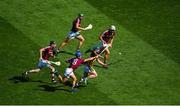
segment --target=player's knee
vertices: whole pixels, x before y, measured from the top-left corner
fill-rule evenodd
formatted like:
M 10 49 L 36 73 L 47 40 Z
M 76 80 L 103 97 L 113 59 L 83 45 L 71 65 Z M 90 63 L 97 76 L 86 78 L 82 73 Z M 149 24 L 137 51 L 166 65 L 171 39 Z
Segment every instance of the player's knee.
M 67 82 L 68 79 L 65 77 L 63 79 L 64 84 L 66 82 Z
M 89 78 L 96 78 L 98 76 L 96 72 L 92 72 L 94 73 L 90 73 Z
M 94 74 L 96 78 L 98 75 L 97 73 Z
M 54 67 L 50 67 L 51 71 L 51 73 L 54 73 L 55 72 L 55 68 Z
M 106 55 L 110 55 L 110 52 L 108 51 L 107 50 Z
M 82 41 L 84 42 L 85 40 L 83 37 Z
M 90 79 L 95 78 L 98 76 L 94 75 L 90 75 L 89 78 L 92 78 Z
M 96 73 L 94 73 L 94 77 L 97 77 L 99 75 Z
M 65 45 L 69 42 L 65 41 L 61 44 L 64 45 Z
M 86 40 L 84 38 L 80 40 L 80 42 L 84 42 Z
M 77 78 L 75 78 L 74 81 L 77 81 Z
M 56 70 L 55 69 L 54 73 L 57 77 L 60 76 L 59 72 Z
M 77 80 L 76 76 L 74 79 L 73 77 L 73 81 L 77 81 Z
M 82 37 L 78 40 L 80 40 L 80 42 L 84 42 L 86 40 Z

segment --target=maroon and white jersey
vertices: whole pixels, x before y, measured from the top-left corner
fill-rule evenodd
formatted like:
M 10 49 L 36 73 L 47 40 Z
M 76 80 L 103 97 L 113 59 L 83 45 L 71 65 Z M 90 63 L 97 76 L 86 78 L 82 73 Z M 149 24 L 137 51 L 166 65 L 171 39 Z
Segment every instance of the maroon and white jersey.
M 116 33 L 109 30 L 104 31 L 102 34 L 102 38 L 104 42 L 105 40 L 105 43 L 109 43 L 112 38 L 113 38 L 115 34 Z
M 72 58 L 66 61 L 69 63 L 70 63 L 69 69 L 70 68 L 72 68 L 74 70 L 78 68 L 83 62 L 84 64 L 84 59 L 78 58 Z
M 49 46 L 47 47 L 46 47 L 44 51 L 42 53 L 42 58 L 45 60 L 49 60 L 49 57 L 53 56 L 53 48 Z
M 71 31 L 73 32 L 77 32 L 79 30 L 76 28 L 76 24 L 78 24 L 80 28 L 81 24 L 81 19 L 80 18 L 76 18 L 73 22 L 72 24 L 72 28 Z

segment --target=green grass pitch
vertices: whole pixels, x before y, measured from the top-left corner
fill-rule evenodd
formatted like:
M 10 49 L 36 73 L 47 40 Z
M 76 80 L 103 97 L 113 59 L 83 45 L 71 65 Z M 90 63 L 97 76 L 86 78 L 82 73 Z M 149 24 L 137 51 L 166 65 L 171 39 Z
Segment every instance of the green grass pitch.
M 179 21 L 180 17 L 180 0 L 95 0 L 0 0 L 0 85 L 0 104 L 166 104 L 180 104 L 180 33 L 179 29 L 180 25 Z M 85 16 L 82 25 L 85 26 L 91 23 L 94 26 L 92 30 L 82 32 L 86 40 L 81 50 L 82 51 L 86 50 L 97 42 L 98 42 L 98 35 L 109 25 L 114 24 L 117 28 L 117 34 L 114 41 L 113 47 L 111 50 L 110 59 L 111 65 L 107 70 L 99 67 L 95 67 L 98 73 L 98 78 L 89 81 L 87 86 L 78 88 L 79 92 L 75 94 L 72 94 L 68 92 L 69 87 L 61 84 L 55 86 L 50 83 L 49 69 L 45 69 L 38 74 L 31 75 L 29 82 L 19 82 L 18 79 L 22 72 L 36 66 L 39 57 L 39 48 L 46 46 L 50 40 L 55 40 L 59 46 L 69 31 L 71 27 L 72 20 L 76 17 L 78 13 L 83 13 Z M 64 60 L 73 56 L 66 54 L 61 54 L 57 57 L 63 63 L 58 69 L 62 75 L 67 65 Z M 75 40 L 63 49 L 69 52 L 74 53 L 78 42 Z M 75 71 L 79 79 L 82 74 L 82 67 Z M 89 57 L 86 53 L 83 57 Z M 120 51 L 122 54 L 118 55 Z

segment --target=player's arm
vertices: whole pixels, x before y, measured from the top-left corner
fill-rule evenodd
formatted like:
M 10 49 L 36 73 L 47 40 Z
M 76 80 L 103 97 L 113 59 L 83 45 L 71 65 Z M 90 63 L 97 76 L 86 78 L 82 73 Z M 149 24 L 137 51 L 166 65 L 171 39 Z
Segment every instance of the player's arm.
M 103 37 L 106 32 L 105 30 L 101 35 L 100 33 L 99 39 L 104 43 L 102 44 L 106 44 L 106 43 L 103 39 Z
M 72 58 L 65 61 L 67 63 L 72 63 L 73 59 L 74 58 Z
M 84 60 L 84 62 L 90 61 L 98 58 L 98 54 L 97 56 L 91 57 Z
M 97 61 L 100 65 L 105 66 L 108 64 L 103 63 L 98 57 L 97 60 Z
M 80 20 L 77 20 L 76 27 L 78 30 L 87 30 L 84 28 L 80 27 L 79 23 L 80 25 Z
M 39 60 L 43 59 L 42 58 L 42 54 L 44 50 L 45 52 L 45 48 L 42 48 L 38 51 L 40 51 L 40 56 Z
M 109 45 L 111 48 L 113 43 L 114 37 L 114 35 L 113 37 L 110 41 Z
M 99 54 L 95 51 L 91 51 L 96 55 L 97 55 Z
M 99 37 L 99 38 L 103 43 L 104 41 L 102 37 L 103 35 L 103 32 Z

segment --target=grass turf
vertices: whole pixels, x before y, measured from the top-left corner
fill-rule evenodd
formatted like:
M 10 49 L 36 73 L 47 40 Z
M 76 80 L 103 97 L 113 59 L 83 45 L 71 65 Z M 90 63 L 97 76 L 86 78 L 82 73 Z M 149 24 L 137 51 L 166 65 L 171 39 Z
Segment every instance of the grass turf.
M 0 11 L 0 27 L 1 49 L 0 56 L 1 54 L 0 92 L 1 90 L 0 104 L 179 104 L 179 97 L 180 90 L 178 89 L 180 85 L 179 70 L 179 40 L 178 35 L 179 31 L 176 26 L 180 25 L 177 23 L 179 15 L 178 12 L 179 2 L 175 1 L 171 2 L 158 0 L 158 1 L 149 0 L 151 1 L 144 0 L 134 1 L 130 0 L 126 1 L 122 0 L 115 0 L 111 1 L 105 0 L 94 1 L 96 0 L 87 1 L 55 0 L 51 1 L 45 0 L 27 0 L 15 0 L 11 1 L 7 0 L 1 0 L 0 3 L 1 10 Z M 85 44 L 82 48 L 83 52 L 98 41 L 98 34 L 102 32 L 108 25 L 113 24 L 117 26 L 118 32 L 114 42 L 113 49 L 111 49 L 111 64 L 109 69 L 107 70 L 97 67 L 95 67 L 99 75 L 97 79 L 90 80 L 88 86 L 79 88 L 79 92 L 75 94 L 72 94 L 66 91 L 70 88 L 62 85 L 56 86 L 50 84 L 49 71 L 48 69 L 44 69 L 41 73 L 31 76 L 31 80 L 28 82 L 21 82 L 15 81 L 23 71 L 35 66 L 38 59 L 38 49 L 46 45 L 50 40 L 54 40 L 59 44 L 68 32 L 71 26 L 71 22 L 79 12 L 85 13 L 85 18 L 83 21 L 83 25 L 93 24 L 94 28 L 93 30 L 82 33 L 86 39 Z M 57 57 L 62 61 L 62 65 L 59 69 L 62 74 L 67 64 L 65 64 L 64 60 L 73 56 L 65 54 L 62 54 Z M 63 49 L 72 53 L 74 52 L 77 42 L 73 41 L 72 43 Z M 82 73 L 82 67 L 76 71 L 79 78 Z M 117 54 L 122 51 L 122 55 Z M 164 24 L 168 22 L 168 26 Z M 84 57 L 88 56 L 86 53 Z M 166 17 L 170 15 L 172 17 Z M 100 4 L 104 7 L 98 5 Z

